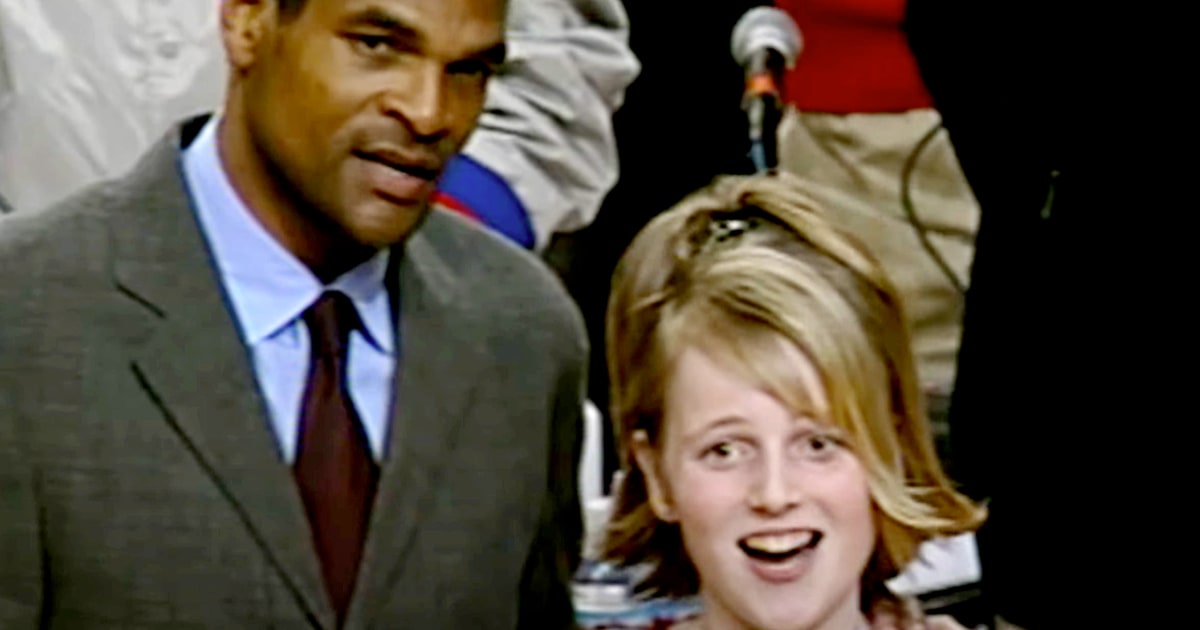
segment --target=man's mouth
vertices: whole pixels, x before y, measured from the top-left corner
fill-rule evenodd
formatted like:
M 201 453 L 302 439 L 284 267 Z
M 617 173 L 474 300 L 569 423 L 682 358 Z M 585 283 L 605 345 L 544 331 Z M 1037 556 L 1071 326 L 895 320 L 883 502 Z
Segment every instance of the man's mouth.
M 377 151 L 358 151 L 354 154 L 361 159 L 377 163 L 410 176 L 427 181 L 434 181 L 440 174 L 442 167 L 435 159 L 409 158 L 397 152 L 386 150 Z
M 806 551 L 814 549 L 818 546 L 823 537 L 823 533 L 813 530 L 797 530 L 782 533 L 758 534 L 745 537 L 738 541 L 738 546 L 746 555 L 755 560 L 774 563 L 783 563 Z
M 406 205 L 425 200 L 432 192 L 443 166 L 441 162 L 430 156 L 407 154 L 388 149 L 377 149 L 368 151 L 357 151 L 352 154 L 366 166 L 365 171 L 369 187 L 377 194 L 391 202 Z

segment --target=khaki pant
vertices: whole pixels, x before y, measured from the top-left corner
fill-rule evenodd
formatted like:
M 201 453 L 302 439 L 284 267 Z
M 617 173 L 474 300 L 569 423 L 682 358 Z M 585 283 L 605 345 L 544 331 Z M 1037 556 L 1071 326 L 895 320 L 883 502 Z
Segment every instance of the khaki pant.
M 920 379 L 927 390 L 946 392 L 952 387 L 961 332 L 962 295 L 924 247 L 900 200 L 904 167 L 922 138 L 941 121 L 934 110 L 917 110 L 896 114 L 819 114 L 789 110 L 781 125 L 779 141 L 779 167 L 812 181 L 814 195 L 831 211 L 834 220 L 864 243 L 882 263 L 901 294 L 911 324 Z M 910 197 L 917 216 L 933 246 L 963 287 L 967 283 L 980 211 L 943 129 L 922 150 L 909 177 Z

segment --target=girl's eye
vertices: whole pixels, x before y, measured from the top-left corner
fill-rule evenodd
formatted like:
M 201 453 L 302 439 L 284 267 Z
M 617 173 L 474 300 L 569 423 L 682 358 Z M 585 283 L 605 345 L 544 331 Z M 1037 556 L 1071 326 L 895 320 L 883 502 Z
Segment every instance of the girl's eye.
M 718 467 L 727 467 L 736 464 L 748 456 L 749 452 L 748 446 L 737 441 L 727 440 L 712 445 L 705 449 L 701 456 L 702 460 L 711 465 Z

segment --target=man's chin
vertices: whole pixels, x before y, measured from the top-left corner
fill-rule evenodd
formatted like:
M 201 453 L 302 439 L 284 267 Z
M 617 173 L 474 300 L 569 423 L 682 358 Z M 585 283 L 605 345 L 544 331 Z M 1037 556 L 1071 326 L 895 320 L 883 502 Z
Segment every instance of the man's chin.
M 414 231 L 418 229 L 428 215 L 430 206 L 426 203 L 405 207 L 389 204 L 383 208 L 371 208 L 370 212 L 358 217 L 353 217 L 343 227 L 350 237 L 359 244 L 375 249 L 384 249 L 400 243 L 407 239 Z

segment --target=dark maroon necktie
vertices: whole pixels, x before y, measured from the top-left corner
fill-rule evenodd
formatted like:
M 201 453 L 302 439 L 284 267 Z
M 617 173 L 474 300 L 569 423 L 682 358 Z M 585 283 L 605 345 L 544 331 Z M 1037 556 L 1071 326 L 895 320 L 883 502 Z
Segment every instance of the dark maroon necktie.
M 311 364 L 300 416 L 299 443 L 293 471 L 307 514 L 315 547 L 320 560 L 325 585 L 340 625 L 345 617 L 357 576 L 378 477 L 378 468 L 372 457 L 362 424 L 349 395 L 346 383 L 347 350 L 350 332 L 361 324 L 351 299 L 339 292 L 327 291 L 303 314 L 311 339 Z

